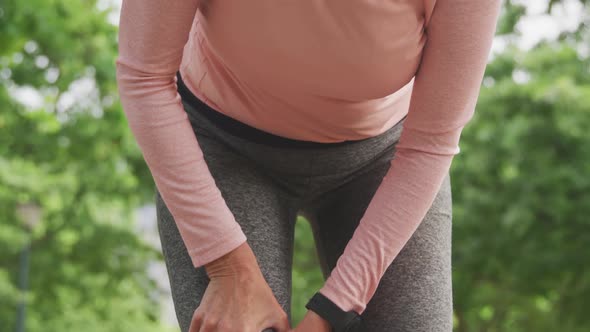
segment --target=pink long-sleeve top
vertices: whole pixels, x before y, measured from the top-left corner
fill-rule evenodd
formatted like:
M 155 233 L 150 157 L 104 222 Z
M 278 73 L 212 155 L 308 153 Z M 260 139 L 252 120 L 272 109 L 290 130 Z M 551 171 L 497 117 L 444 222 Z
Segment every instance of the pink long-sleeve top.
M 500 0 L 410 0 L 384 1 L 356 0 L 201 0 L 124 0 L 121 12 L 117 76 L 121 101 L 128 123 L 161 194 L 174 217 L 195 267 L 211 262 L 239 246 L 246 238 L 220 193 L 207 166 L 176 89 L 175 73 L 179 71 L 193 93 L 216 110 L 254 127 L 288 138 L 322 142 L 362 139 L 383 133 L 407 114 L 403 132 L 396 147 L 396 156 L 335 268 L 320 291 L 344 310 L 364 311 L 385 271 L 415 231 L 433 202 L 454 157 L 460 150 L 458 145 L 461 132 L 473 115 L 500 10 Z

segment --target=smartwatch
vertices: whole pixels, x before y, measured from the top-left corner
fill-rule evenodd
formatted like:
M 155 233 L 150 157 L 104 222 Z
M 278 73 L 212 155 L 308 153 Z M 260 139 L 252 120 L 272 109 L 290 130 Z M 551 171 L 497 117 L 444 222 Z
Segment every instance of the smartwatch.
M 361 316 L 353 310 L 346 312 L 339 307 L 329 299 L 319 292 L 316 292 L 306 305 L 306 308 L 314 312 L 328 322 L 332 328 L 332 332 L 361 332 Z

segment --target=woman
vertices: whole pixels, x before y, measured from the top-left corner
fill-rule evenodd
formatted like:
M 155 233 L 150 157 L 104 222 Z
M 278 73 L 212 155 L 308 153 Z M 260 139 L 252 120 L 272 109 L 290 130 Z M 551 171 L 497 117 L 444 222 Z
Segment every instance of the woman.
M 402 0 L 398 1 L 244 0 L 124 0 L 121 13 L 117 76 L 122 104 L 129 124 L 157 186 L 158 225 L 176 312 L 182 331 L 338 331 L 452 331 L 451 242 L 451 196 L 449 170 L 453 156 L 459 153 L 459 139 L 462 129 L 472 117 L 500 9 L 500 0 Z M 291 264 L 294 220 L 299 213 L 311 221 L 326 284 L 309 300 L 307 314 L 298 326 L 290 327 Z

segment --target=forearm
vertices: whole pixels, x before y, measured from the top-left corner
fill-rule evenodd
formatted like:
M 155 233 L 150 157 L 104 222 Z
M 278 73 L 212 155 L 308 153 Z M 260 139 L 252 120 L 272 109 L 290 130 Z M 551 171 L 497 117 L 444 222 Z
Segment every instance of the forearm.
M 245 237 L 226 204 L 208 168 L 187 115 L 184 110 L 176 89 L 175 76 L 182 60 L 183 48 L 187 40 L 198 4 L 196 0 L 176 1 L 150 0 L 124 0 L 122 5 L 119 36 L 119 55 L 117 59 L 117 79 L 121 102 L 130 128 L 139 146 L 156 184 L 162 196 L 173 216 L 195 266 L 200 266 L 224 255 L 245 241 Z
M 327 282 L 320 291 L 344 309 L 362 312 L 375 291 L 380 279 L 417 228 L 431 206 L 445 176 L 449 171 L 453 157 L 459 153 L 459 139 L 463 128 L 472 118 L 495 30 L 500 8 L 501 0 L 437 0 L 427 31 L 428 39 L 424 48 L 421 64 L 416 74 L 408 115 L 389 170 L 369 205 L 359 225 Z
M 368 206 L 362 219 L 327 281 L 320 291 L 343 309 L 347 311 L 352 310 L 362 313 L 375 292 L 380 280 L 387 269 L 415 231 L 431 205 L 451 164 L 451 157 L 426 154 L 418 151 L 401 149 L 395 152 L 395 159 Z

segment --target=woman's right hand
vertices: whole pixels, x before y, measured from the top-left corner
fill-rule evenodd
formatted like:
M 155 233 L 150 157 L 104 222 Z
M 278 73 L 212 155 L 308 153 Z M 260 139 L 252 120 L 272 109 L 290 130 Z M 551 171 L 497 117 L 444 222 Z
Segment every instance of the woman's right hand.
M 257 261 L 249 245 L 245 242 L 237 248 L 229 253 L 205 266 L 208 275 L 210 280 L 199 307 L 194 312 L 189 332 L 260 332 L 266 329 L 273 329 L 277 332 L 290 332 L 290 327 L 287 315 L 281 307 L 260 271 Z

